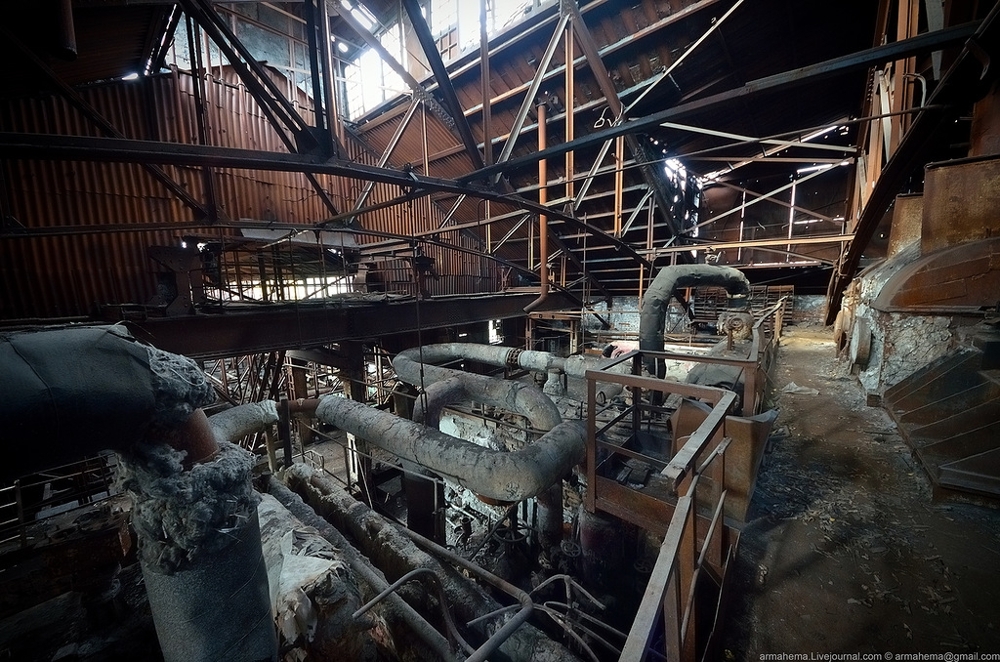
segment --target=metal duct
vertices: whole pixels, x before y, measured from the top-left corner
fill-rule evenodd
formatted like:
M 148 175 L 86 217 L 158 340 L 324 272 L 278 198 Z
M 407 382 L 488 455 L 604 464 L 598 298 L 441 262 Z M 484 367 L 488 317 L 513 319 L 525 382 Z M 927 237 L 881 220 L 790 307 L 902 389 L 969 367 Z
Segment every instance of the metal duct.
M 578 355 L 563 358 L 547 352 L 472 343 L 443 343 L 408 349 L 398 353 L 391 362 L 401 380 L 415 386 L 426 385 L 458 375 L 469 374 L 462 371 L 433 365 L 460 360 L 468 360 L 499 367 L 518 367 L 526 370 L 540 372 L 562 372 L 570 376 L 583 378 L 587 370 L 600 369 L 601 365 L 610 361 Z M 480 377 L 489 381 L 500 381 L 492 378 Z M 423 374 L 421 377 L 421 362 L 423 366 Z
M 321 399 L 316 410 L 317 417 L 324 422 L 356 435 L 400 457 L 425 467 L 464 486 L 479 495 L 504 502 L 515 502 L 537 495 L 558 480 L 584 458 L 586 432 L 582 423 L 574 421 L 560 423 L 533 444 L 515 452 L 498 452 L 345 398 L 330 396 Z
M 665 347 L 663 337 L 670 298 L 676 288 L 709 285 L 724 287 L 731 296 L 747 296 L 750 291 L 750 282 L 743 273 L 731 267 L 697 264 L 669 266 L 661 268 L 643 297 L 640 307 L 639 349 L 645 351 L 663 351 Z M 643 362 L 650 374 L 662 377 L 663 364 L 652 358 L 645 358 Z

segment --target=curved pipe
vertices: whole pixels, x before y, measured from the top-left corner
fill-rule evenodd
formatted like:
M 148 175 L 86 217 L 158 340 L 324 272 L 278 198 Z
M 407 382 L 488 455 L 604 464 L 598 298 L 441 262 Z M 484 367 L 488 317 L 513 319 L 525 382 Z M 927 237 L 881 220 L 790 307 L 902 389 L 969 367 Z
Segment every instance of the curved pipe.
M 324 422 L 356 435 L 406 460 L 414 462 L 455 481 L 482 496 L 501 501 L 519 501 L 539 494 L 584 459 L 585 451 L 585 430 L 581 422 L 569 421 L 558 424 L 533 444 L 515 452 L 497 452 L 417 423 L 345 398 L 329 396 L 321 399 L 316 410 L 317 417 Z
M 445 406 L 464 400 L 470 400 L 506 409 L 524 415 L 536 430 L 549 431 L 563 421 L 558 409 L 550 399 L 533 387 L 522 383 L 483 377 L 479 375 L 458 372 L 449 378 L 432 384 L 425 389 L 425 397 L 418 397 L 415 403 L 412 420 L 434 428 L 439 428 L 441 413 Z
M 747 296 L 750 291 L 750 282 L 743 273 L 733 268 L 722 266 L 697 264 L 670 266 L 661 268 L 643 297 L 640 307 L 639 348 L 645 351 L 663 351 L 665 347 L 663 337 L 670 298 L 677 288 L 704 285 L 713 285 L 723 287 L 732 296 Z M 645 358 L 643 362 L 650 374 L 662 377 L 656 358 Z
M 276 401 L 265 400 L 261 402 L 239 405 L 213 415 L 206 420 L 217 438 L 231 443 L 235 443 L 247 435 L 258 432 L 279 420 Z

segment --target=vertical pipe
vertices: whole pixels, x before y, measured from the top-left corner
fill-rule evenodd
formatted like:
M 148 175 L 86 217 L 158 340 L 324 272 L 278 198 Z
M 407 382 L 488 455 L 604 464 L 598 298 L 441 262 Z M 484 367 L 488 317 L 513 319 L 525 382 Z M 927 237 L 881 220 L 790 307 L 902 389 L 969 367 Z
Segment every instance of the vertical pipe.
M 574 61 L 575 57 L 574 30 L 567 29 L 565 35 L 565 114 L 565 142 L 571 142 L 575 136 L 575 72 Z M 565 177 L 566 185 L 565 194 L 568 200 L 574 197 L 574 186 L 573 177 L 575 169 L 574 150 L 566 151 L 565 160 Z
M 795 212 L 796 196 L 796 188 L 797 180 L 793 178 L 790 196 L 790 200 L 788 224 L 788 231 L 787 235 L 789 240 L 791 240 L 793 235 L 793 229 Z M 786 247 L 785 261 L 789 263 L 790 259 L 791 243 L 790 242 Z
M 615 142 L 615 154 L 614 158 L 615 168 L 614 212 L 614 237 L 620 237 L 622 232 L 622 216 L 624 177 L 623 163 L 624 159 L 624 137 L 618 137 Z
M 547 232 L 547 215 L 539 214 L 539 263 L 540 289 L 538 298 L 527 305 L 524 309 L 524 313 L 529 313 L 535 309 L 547 299 L 549 288 L 548 259 Z M 546 107 L 544 103 L 537 105 L 538 129 L 538 151 L 544 150 L 546 146 Z M 542 159 L 538 161 L 539 184 L 539 204 L 543 206 L 547 204 L 547 159 Z
M 480 47 L 481 69 L 481 91 L 483 111 L 483 137 L 484 159 L 487 165 L 493 164 L 492 148 L 491 103 L 492 97 L 490 83 L 489 48 L 487 26 L 487 0 L 480 0 Z

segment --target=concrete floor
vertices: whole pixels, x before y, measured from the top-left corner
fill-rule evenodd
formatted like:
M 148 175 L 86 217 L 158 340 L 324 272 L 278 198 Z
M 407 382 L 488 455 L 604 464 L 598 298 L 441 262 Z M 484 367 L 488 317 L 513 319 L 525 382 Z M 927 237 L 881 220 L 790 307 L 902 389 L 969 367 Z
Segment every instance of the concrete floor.
M 1000 512 L 995 505 L 977 504 L 968 499 L 935 499 L 925 474 L 883 409 L 866 407 L 862 388 L 837 359 L 829 327 L 793 327 L 782 341 L 774 386 L 779 414 L 771 449 L 765 458 L 740 544 L 739 560 L 733 572 L 725 642 L 726 660 L 760 660 L 764 654 L 803 653 L 815 655 L 876 653 L 888 660 L 886 653 L 1000 653 Z M 818 395 L 781 393 L 790 382 L 819 391 Z

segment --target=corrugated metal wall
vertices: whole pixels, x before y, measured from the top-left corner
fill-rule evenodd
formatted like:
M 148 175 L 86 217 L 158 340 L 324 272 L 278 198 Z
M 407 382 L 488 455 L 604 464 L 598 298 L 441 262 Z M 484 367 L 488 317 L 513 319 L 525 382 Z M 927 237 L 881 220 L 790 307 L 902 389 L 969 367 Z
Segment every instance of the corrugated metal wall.
M 48 161 L 10 160 L 3 163 L 3 182 L 10 223 L 36 233 L 19 237 L 8 233 L 0 242 L 0 319 L 69 317 L 93 314 L 99 306 L 147 302 L 156 292 L 155 266 L 145 254 L 150 245 L 177 245 L 197 216 L 139 165 Z M 128 138 L 197 143 L 193 80 L 187 73 L 171 74 L 86 88 L 81 95 Z M 317 222 L 331 215 L 301 174 L 215 168 L 213 172 L 220 217 L 231 220 L 248 219 L 272 222 L 272 227 Z M 206 85 L 209 141 L 212 145 L 278 151 L 287 151 L 253 99 L 227 68 L 222 70 L 223 79 L 210 78 Z M 101 136 L 95 127 L 59 96 L 0 102 L 0 131 Z M 364 215 L 360 222 L 369 229 L 406 235 L 441 224 L 441 210 L 419 201 L 415 204 Z M 426 253 L 436 258 L 441 280 L 432 282 L 432 293 L 476 292 L 481 270 L 477 260 L 453 251 L 428 248 Z M 320 176 L 319 181 L 340 210 L 349 209 L 365 182 Z M 202 170 L 167 166 L 163 169 L 196 199 L 205 202 Z M 308 98 L 294 87 L 289 95 L 307 121 L 312 121 Z M 195 230 L 200 235 L 238 235 L 236 228 L 212 228 L 207 223 Z M 390 187 L 379 184 L 369 202 L 377 202 L 399 194 Z M 369 164 L 377 160 L 352 141 L 350 157 Z M 465 237 L 452 240 L 474 249 L 475 242 Z

